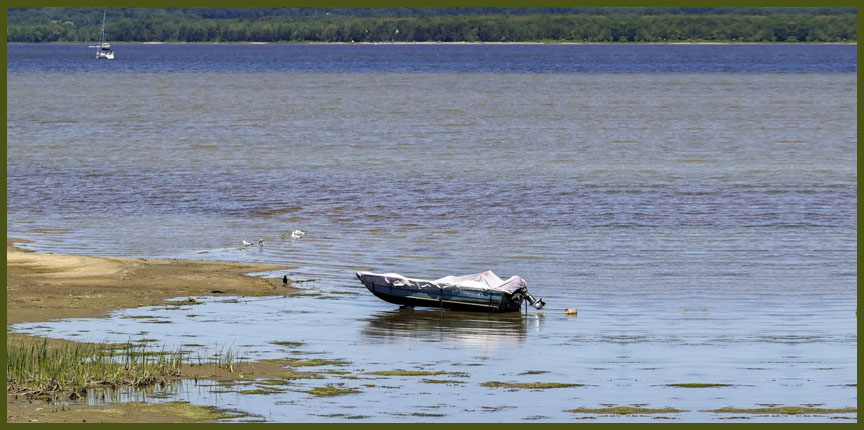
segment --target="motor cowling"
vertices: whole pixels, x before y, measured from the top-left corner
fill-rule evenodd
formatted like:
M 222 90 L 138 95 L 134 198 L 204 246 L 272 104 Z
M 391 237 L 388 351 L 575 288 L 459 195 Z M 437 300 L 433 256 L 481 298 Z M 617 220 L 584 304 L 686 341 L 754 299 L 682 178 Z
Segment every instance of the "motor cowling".
M 527 301 L 531 306 L 538 310 L 542 309 L 546 304 L 542 299 L 537 299 L 532 296 L 527 290 L 528 289 L 523 289 L 521 293 L 522 299 Z

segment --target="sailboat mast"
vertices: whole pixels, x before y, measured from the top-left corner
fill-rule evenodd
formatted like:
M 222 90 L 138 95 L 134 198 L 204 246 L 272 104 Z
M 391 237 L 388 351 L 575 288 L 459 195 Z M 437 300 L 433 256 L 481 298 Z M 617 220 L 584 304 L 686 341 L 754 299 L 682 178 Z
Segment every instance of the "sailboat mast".
M 103 42 L 104 44 L 104 40 L 105 24 L 106 12 L 103 11 L 103 20 L 100 37 L 100 49 L 102 44 Z

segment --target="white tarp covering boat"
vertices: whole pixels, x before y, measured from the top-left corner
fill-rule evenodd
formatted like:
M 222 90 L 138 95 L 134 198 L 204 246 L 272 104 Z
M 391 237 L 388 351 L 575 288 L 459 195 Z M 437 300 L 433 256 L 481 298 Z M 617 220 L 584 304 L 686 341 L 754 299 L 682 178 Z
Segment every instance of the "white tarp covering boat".
M 396 273 L 377 274 L 370 272 L 357 272 L 360 274 L 368 276 L 376 276 L 384 278 L 396 285 L 401 285 L 419 288 L 433 284 L 440 288 L 468 288 L 489 291 L 500 291 L 512 294 L 522 288 L 527 288 L 525 280 L 518 276 L 512 276 L 504 281 L 491 271 L 486 271 L 481 273 L 459 276 L 448 276 L 433 280 L 426 280 L 406 277 Z
M 448 276 L 433 280 L 409 278 L 396 273 L 380 274 L 362 271 L 356 273 L 357 278 L 376 296 L 388 302 L 410 306 L 429 306 L 465 310 L 482 310 L 496 312 L 518 311 L 524 300 L 539 310 L 546 304 L 541 300 L 537 300 L 528 292 L 525 280 L 517 275 L 504 280 L 490 271 L 461 276 Z
M 513 276 L 505 280 L 500 279 L 496 274 L 491 271 L 484 272 L 470 275 L 458 276 L 448 276 L 434 280 L 433 282 L 440 285 L 473 288 L 485 290 L 489 290 L 504 291 L 509 293 L 513 293 L 522 288 L 527 288 L 525 280 L 518 276 Z

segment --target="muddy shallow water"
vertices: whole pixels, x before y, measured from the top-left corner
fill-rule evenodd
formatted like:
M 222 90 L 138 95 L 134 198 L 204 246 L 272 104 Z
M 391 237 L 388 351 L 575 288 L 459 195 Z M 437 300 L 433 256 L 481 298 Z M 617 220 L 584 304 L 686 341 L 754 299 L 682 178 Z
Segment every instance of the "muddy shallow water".
M 248 360 L 287 357 L 306 359 L 343 360 L 348 363 L 297 368 L 306 371 L 337 371 L 344 374 L 323 374 L 324 379 L 291 380 L 265 394 L 241 390 L 272 390 L 273 385 L 239 385 L 185 380 L 158 396 L 132 392 L 113 399 L 181 400 L 236 409 L 269 421 L 307 421 L 363 419 L 378 421 L 568 421 L 587 416 L 618 421 L 659 419 L 712 420 L 741 415 L 703 412 L 724 407 L 755 408 L 770 405 L 836 408 L 856 406 L 856 354 L 854 334 L 830 333 L 831 324 L 798 324 L 799 314 L 770 313 L 764 316 L 773 326 L 741 327 L 742 316 L 729 310 L 669 308 L 657 303 L 644 303 L 638 316 L 623 308 L 594 312 L 595 304 L 584 301 L 579 317 L 566 317 L 558 307 L 521 314 L 469 314 L 446 311 L 396 309 L 348 285 L 312 289 L 324 295 L 250 298 L 208 297 L 202 305 L 140 308 L 116 312 L 109 318 L 65 320 L 61 322 L 17 325 L 14 330 L 32 334 L 86 340 L 103 333 L 114 341 L 147 339 L 160 347 L 187 349 L 194 358 L 229 346 Z M 569 409 L 633 405 L 646 408 L 673 408 L 687 412 L 637 416 L 606 416 L 565 412 Z M 581 386 L 540 390 L 484 387 L 490 381 L 573 383 Z M 360 391 L 333 397 L 318 397 L 301 391 L 330 386 Z M 381 376 L 370 373 L 395 370 L 443 372 L 437 375 Z M 728 384 L 722 387 L 686 388 L 669 386 L 690 383 Z M 791 420 L 828 420 L 838 416 L 786 418 Z M 753 416 L 750 420 L 774 420 L 782 418 Z M 88 402 L 102 402 L 100 395 L 90 395 Z M 276 342 L 303 343 L 280 346 Z

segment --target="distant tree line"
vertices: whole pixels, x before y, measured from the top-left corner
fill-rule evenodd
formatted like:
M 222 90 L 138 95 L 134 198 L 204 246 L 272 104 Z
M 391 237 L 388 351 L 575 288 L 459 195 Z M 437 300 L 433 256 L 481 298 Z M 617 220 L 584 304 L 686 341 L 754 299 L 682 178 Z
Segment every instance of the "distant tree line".
M 69 21 L 79 25 L 99 24 L 104 11 L 110 20 L 125 18 L 140 20 L 149 17 L 193 19 L 240 19 L 253 20 L 269 18 L 313 19 L 328 16 L 379 17 L 407 17 L 451 15 L 523 15 L 576 14 L 602 15 L 615 14 L 661 15 L 672 14 L 728 14 L 751 15 L 788 14 L 817 14 L 821 15 L 856 14 L 856 7 L 789 7 L 785 8 L 757 7 L 572 7 L 429 7 L 237 7 L 154 7 L 150 8 L 118 7 L 105 8 L 63 7 L 12 7 L 7 9 L 7 23 L 12 24 L 44 24 L 54 21 Z
M 423 8 L 111 8 L 105 33 L 110 41 L 215 42 L 364 42 L 412 41 L 517 42 L 537 41 L 562 42 L 670 42 L 697 41 L 722 42 L 857 42 L 856 15 L 843 8 L 773 8 L 737 8 L 737 14 L 726 10 L 705 12 L 700 9 L 688 12 L 676 7 L 673 13 L 654 14 L 659 8 L 645 8 L 634 13 L 610 13 L 603 7 L 603 13 L 558 13 L 560 9 L 593 9 L 589 8 L 554 8 L 556 13 L 511 14 L 454 13 L 458 8 L 437 8 L 445 11 L 437 15 L 416 13 L 409 16 L 363 16 L 358 10 L 353 14 L 320 11 L 347 9 L 390 9 L 402 11 Z M 98 40 L 102 9 L 82 8 L 9 8 L 7 23 L 7 42 L 77 42 Z M 741 14 L 754 9 L 762 13 Z M 797 13 L 782 13 L 792 9 Z

